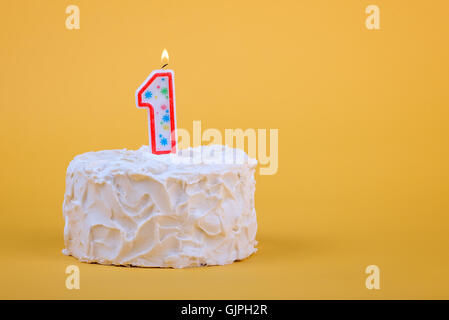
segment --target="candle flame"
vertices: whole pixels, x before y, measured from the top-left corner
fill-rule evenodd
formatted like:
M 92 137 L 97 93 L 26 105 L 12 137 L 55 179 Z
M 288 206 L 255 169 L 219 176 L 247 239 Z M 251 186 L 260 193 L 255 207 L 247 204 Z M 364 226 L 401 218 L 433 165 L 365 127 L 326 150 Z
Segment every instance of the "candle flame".
M 168 64 L 169 60 L 169 55 L 166 49 L 164 47 L 164 49 L 161 55 L 161 63 L 164 64 Z

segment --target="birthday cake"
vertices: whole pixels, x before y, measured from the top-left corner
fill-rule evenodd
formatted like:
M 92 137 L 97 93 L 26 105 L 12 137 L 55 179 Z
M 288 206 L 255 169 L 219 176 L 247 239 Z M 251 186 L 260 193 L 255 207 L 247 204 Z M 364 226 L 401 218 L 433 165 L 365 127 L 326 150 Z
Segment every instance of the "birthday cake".
M 64 237 L 65 245 L 64 254 L 73 256 L 81 261 L 105 264 L 150 267 L 169 267 L 178 268 L 209 265 L 222 265 L 246 258 L 255 252 L 257 223 L 254 203 L 255 183 L 254 174 L 257 161 L 241 150 L 215 145 L 188 149 L 176 154 L 155 155 L 145 146 L 137 150 L 110 150 L 80 154 L 72 160 L 67 170 L 63 212 L 65 222 Z

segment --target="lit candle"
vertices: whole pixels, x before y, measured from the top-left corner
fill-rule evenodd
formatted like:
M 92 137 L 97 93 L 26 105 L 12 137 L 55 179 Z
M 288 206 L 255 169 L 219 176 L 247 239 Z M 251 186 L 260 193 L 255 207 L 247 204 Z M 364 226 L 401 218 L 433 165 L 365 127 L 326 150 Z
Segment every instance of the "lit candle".
M 148 108 L 149 128 L 149 141 L 150 151 L 154 154 L 164 154 L 176 152 L 176 120 L 175 103 L 174 72 L 171 70 L 165 70 L 163 69 L 168 63 L 169 58 L 167 50 L 164 49 L 161 58 L 163 65 L 162 69 L 153 71 L 136 91 L 136 103 L 138 108 Z

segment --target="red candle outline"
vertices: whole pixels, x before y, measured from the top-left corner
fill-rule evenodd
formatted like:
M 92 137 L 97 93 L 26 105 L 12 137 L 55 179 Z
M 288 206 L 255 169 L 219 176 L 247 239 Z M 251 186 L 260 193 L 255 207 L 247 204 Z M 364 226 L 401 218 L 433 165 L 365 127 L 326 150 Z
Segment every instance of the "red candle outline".
M 176 153 L 176 135 L 174 106 L 173 81 L 173 72 L 162 72 L 154 71 L 154 73 L 145 83 L 138 91 L 137 96 L 137 106 L 141 108 L 148 107 L 149 111 L 150 122 L 151 140 L 151 150 L 153 154 L 161 154 Z M 154 113 L 154 107 L 150 103 L 142 101 L 142 96 L 145 91 L 157 77 L 162 77 L 167 75 L 169 82 L 169 98 L 170 104 L 171 144 L 171 150 L 161 150 L 163 151 L 156 150 L 155 124 Z

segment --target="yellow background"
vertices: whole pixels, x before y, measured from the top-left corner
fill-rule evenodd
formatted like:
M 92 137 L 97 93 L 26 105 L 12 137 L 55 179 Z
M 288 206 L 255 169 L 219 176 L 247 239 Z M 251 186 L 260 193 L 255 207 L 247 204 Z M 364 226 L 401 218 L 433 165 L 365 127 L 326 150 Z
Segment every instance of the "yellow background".
M 449 3 L 445 1 L 348 1 L 233 1 L 103 1 L 95 0 L 51 1 L 0 1 L 0 104 L 1 164 L 0 298 L 97 298 L 202 298 L 326 299 L 333 298 L 449 298 Z M 177 126 L 192 130 L 192 120 L 201 120 L 204 128 L 279 128 L 279 170 L 275 176 L 257 176 L 256 207 L 259 225 L 259 251 L 249 259 L 226 266 L 178 270 L 126 268 L 84 264 L 63 255 L 63 228 L 62 207 L 66 169 L 73 156 L 87 151 L 118 148 L 137 148 L 147 143 L 147 113 L 135 107 L 134 92 L 151 71 L 160 67 L 160 53 L 166 47 L 171 55 L 170 68 L 176 70 Z M 72 263 L 81 267 L 81 290 L 65 289 L 65 268 Z M 381 290 L 366 290 L 364 268 L 375 263 L 381 270 Z M 365 7 L 371 3 L 380 6 L 380 31 L 370 31 L 365 28 Z M 80 5 L 81 30 L 67 30 L 65 9 L 68 4 Z

